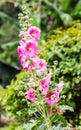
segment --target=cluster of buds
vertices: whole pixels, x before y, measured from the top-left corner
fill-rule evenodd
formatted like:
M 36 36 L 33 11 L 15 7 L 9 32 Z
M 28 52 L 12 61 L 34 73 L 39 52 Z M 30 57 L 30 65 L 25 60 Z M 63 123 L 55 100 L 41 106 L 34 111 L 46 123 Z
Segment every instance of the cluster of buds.
M 38 57 L 39 48 L 38 47 L 38 42 L 40 39 L 40 29 L 36 27 L 32 26 L 26 31 L 28 32 L 25 32 L 25 38 L 24 36 L 24 32 L 22 31 L 20 31 L 20 33 L 22 37 L 21 41 L 20 42 L 20 46 L 18 46 L 17 50 L 19 55 L 20 61 L 20 62 L 22 66 L 25 71 L 31 71 L 33 72 L 33 76 L 28 80 L 30 80 L 27 84 L 27 93 L 26 95 L 27 99 L 31 101 L 31 102 L 35 102 L 37 99 L 38 95 L 37 91 L 39 91 L 39 94 L 41 94 L 45 100 L 45 103 L 49 106 L 56 106 L 58 102 L 60 99 L 60 92 L 62 91 L 64 84 L 62 80 L 58 85 L 58 89 L 56 90 L 54 90 L 50 91 L 51 83 L 51 79 L 52 71 L 50 70 L 48 74 L 47 71 L 47 62 L 45 60 Z M 42 75 L 42 78 L 39 77 L 38 81 L 37 83 L 39 84 L 36 84 L 34 76 L 35 77 L 39 75 Z M 60 113 L 60 111 L 57 112 Z
M 32 20 L 31 7 L 30 9 L 29 4 L 26 3 L 26 0 L 21 1 L 22 3 L 22 4 L 21 8 L 22 12 L 18 14 L 19 24 L 23 31 L 26 31 L 32 24 Z

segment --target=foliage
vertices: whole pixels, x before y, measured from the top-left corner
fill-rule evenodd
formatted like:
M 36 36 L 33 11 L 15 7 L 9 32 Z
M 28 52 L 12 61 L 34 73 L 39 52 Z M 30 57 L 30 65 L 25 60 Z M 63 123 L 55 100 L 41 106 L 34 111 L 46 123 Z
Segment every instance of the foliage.
M 27 0 L 1 0 L 1 5 L 2 5 L 7 2 L 13 3 L 15 7 L 16 4 L 19 8 L 20 8 L 23 2 L 24 3 L 29 3 L 30 6 L 33 7 L 32 10 L 33 15 L 32 15 L 34 18 L 34 23 L 35 25 L 38 24 L 40 25 L 42 31 L 43 30 L 45 32 L 49 32 L 50 30 L 54 30 L 53 29 L 58 27 L 59 26 L 64 26 L 66 27 L 71 25 L 72 23 L 72 19 L 81 18 L 81 13 L 80 15 L 81 7 L 81 0 L 76 0 L 78 1 L 74 0 L 75 1 L 71 0 L 66 0 L 66 3 L 65 0 L 39 0 L 40 1 L 34 0 L 31 1 Z M 38 19 L 35 19 L 36 18 Z
M 3 112 L 2 105 L 2 96 L 0 98 L 0 117 Z M 3 86 L 0 86 L 0 94 L 1 96 L 3 91 L 5 90 L 1 87 Z
M 5 61 L 10 64 L 14 66 L 18 66 L 17 65 L 19 66 L 18 60 L 17 53 L 16 49 L 18 44 L 18 41 L 14 41 L 16 42 L 12 42 L 1 45 L 1 46 L 0 50 L 1 48 L 0 53 L 0 60 Z M 14 54 L 15 54 L 15 55 L 14 56 Z
M 31 73 L 29 72 L 21 71 L 20 74 L 18 74 L 16 78 L 17 78 L 15 82 L 13 79 L 11 83 L 8 87 L 7 85 L 7 90 L 2 92 L 4 93 L 2 94 L 1 98 L 5 100 L 2 100 L 2 104 L 8 113 L 8 114 L 10 117 L 14 117 L 25 125 L 23 126 L 24 130 L 26 130 L 28 128 L 30 128 L 30 130 L 34 130 L 35 128 L 35 130 L 44 129 L 46 128 L 44 122 L 43 118 L 40 115 L 39 110 L 38 112 L 35 108 L 35 106 L 30 106 L 31 102 L 27 100 L 26 96 L 27 88 L 27 82 L 29 82 L 29 80 L 28 80 L 31 75 Z M 54 114 L 55 115 L 49 118 L 54 122 L 55 121 L 56 121 L 56 125 L 55 124 L 55 122 L 53 126 L 54 128 L 54 125 L 59 127 L 62 127 L 67 124 L 66 121 L 62 115 Z M 68 110 L 74 111 L 73 110 L 71 107 L 67 106 L 61 106 L 61 103 L 60 105 L 60 109 L 61 107 L 63 111 Z M 58 125 L 59 122 L 59 126 Z M 42 101 L 41 102 L 42 104 Z
M 81 84 L 81 24 L 79 20 L 74 22 L 73 23 L 72 27 L 70 27 L 66 29 L 59 28 L 52 32 L 47 38 L 46 36 L 46 42 L 42 42 L 41 46 L 40 47 L 40 55 L 41 57 L 46 59 L 49 65 L 49 67 L 53 68 L 56 63 L 57 65 L 57 69 L 55 70 L 54 68 L 54 70 L 56 74 L 56 80 L 63 80 L 65 83 L 65 87 L 63 91 L 63 92 L 65 95 L 65 104 L 71 105 L 75 109 L 74 115 L 71 112 L 70 115 L 68 112 L 67 116 L 69 115 L 70 116 L 72 114 L 72 120 L 74 120 L 75 123 L 80 124 L 80 119 L 78 120 L 79 116 L 80 117 L 80 106 L 81 106 L 80 102 L 81 94 L 80 96 Z M 54 80 L 54 79 L 55 78 L 51 79 Z M 77 118 L 77 119 L 73 119 L 75 118 Z M 73 116 L 75 115 L 77 116 Z M 45 53 L 42 53 L 43 52 Z M 78 114 L 79 112 L 79 115 Z M 78 118 L 77 117 L 78 115 Z
M 78 1 L 74 0 L 75 1 L 71 0 L 66 0 L 66 3 L 65 0 L 59 0 L 61 1 L 57 0 L 52 1 L 54 0 L 49 1 L 51 0 L 43 0 L 42 3 L 42 11 L 41 11 L 43 15 L 42 14 L 41 20 L 43 19 L 43 22 L 41 21 L 41 26 L 42 24 L 41 28 L 42 28 L 44 32 L 44 27 L 48 33 L 49 31 L 54 29 L 58 27 L 59 26 L 61 26 L 66 27 L 71 26 L 72 22 L 72 19 L 79 18 L 81 18 L 81 13 L 80 15 L 81 8 L 80 3 L 81 5 L 81 0 L 76 0 Z
M 8 125 L 4 127 L 0 127 L 0 130 L 23 130 L 23 128 L 21 124 L 13 123 L 14 124 L 10 124 L 8 127 Z
M 0 11 L 0 16 L 2 23 L 0 30 L 0 37 L 1 35 L 0 40 L 0 60 L 6 61 L 8 63 L 12 65 L 16 65 L 14 66 L 18 65 L 18 61 L 16 49 L 17 45 L 19 41 L 19 39 L 17 35 L 18 35 L 19 27 L 18 22 L 13 18 L 9 16 L 5 13 Z
M 26 83 L 27 85 L 27 77 L 28 77 L 27 73 L 23 72 L 19 74 L 20 75 L 16 77 L 19 79 L 15 81 L 17 82 L 13 81 L 12 80 L 11 84 L 5 92 L 4 94 L 5 96 L 5 104 L 7 104 L 7 106 L 4 106 L 8 109 L 6 110 L 12 111 L 12 115 L 15 115 L 16 117 L 21 119 L 21 120 L 26 117 L 28 109 L 27 101 L 25 97 L 24 99 L 25 95 L 25 94 L 27 86 Z M 24 118 L 20 118 L 22 115 L 23 117 Z M 22 114 L 23 111 L 23 115 Z M 8 106 L 10 107 L 7 107 Z

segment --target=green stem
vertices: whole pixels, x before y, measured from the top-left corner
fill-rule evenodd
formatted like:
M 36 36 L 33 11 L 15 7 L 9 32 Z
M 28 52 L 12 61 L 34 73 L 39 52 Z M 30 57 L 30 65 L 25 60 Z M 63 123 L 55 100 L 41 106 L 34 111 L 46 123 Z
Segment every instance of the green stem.
M 44 105 L 42 106 L 43 110 L 42 112 L 44 113 L 42 113 L 46 124 L 47 129 L 45 130 L 49 130 L 50 126 L 51 128 L 51 123 L 49 119 L 49 117 L 47 117 L 47 114 L 45 110 L 45 106 Z

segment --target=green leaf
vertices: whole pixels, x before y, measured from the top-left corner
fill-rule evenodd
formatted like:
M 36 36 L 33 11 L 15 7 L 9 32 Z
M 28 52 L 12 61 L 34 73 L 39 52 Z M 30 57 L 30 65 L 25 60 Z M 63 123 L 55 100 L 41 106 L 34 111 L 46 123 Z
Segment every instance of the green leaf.
M 77 18 L 78 14 L 81 18 L 81 0 L 79 0 L 77 4 L 76 5 L 76 6 L 72 12 L 71 11 L 71 16 L 76 16 Z
M 64 116 L 63 118 L 63 116 L 56 113 L 56 114 L 53 115 L 50 119 L 52 123 L 55 123 L 61 121 L 60 123 L 63 123 L 65 126 L 67 123 L 67 122 L 65 118 Z
M 67 11 L 67 9 L 68 9 L 70 5 L 72 0 L 65 0 L 67 1 L 63 0 L 62 1 L 62 9 L 63 11 Z
M 60 126 L 61 124 L 56 125 L 58 126 L 54 126 L 50 129 L 53 130 L 64 130 L 64 128 Z
M 26 124 L 23 125 L 23 129 L 25 130 L 29 129 L 28 130 L 34 130 L 35 128 L 35 127 L 38 123 L 38 121 L 36 120 L 32 120 L 34 119 L 30 120 L 30 122 Z M 33 129 L 33 128 L 34 128 L 34 129 Z
M 30 108 L 28 111 L 29 116 L 30 115 L 35 114 L 37 110 L 35 109 L 37 108 Z
M 60 105 L 59 108 L 60 106 L 60 110 L 64 111 L 68 110 L 73 112 L 75 110 L 73 108 L 67 105 Z
M 72 18 L 69 14 L 65 13 L 60 10 L 55 6 L 49 2 L 45 0 L 43 2 L 46 6 L 47 4 L 47 8 L 48 7 L 52 10 L 57 14 L 58 17 L 59 15 L 60 20 L 63 22 L 64 26 L 71 26 L 72 24 Z
M 19 41 L 13 41 L 15 42 L 11 42 L 3 44 L 0 46 L 2 49 L 6 49 L 6 47 L 10 48 L 17 47 L 19 43 Z

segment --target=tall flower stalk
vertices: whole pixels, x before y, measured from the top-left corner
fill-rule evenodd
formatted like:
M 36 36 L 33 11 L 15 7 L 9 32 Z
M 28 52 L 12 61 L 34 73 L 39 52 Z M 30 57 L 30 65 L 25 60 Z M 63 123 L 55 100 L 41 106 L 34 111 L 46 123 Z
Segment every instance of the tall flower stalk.
M 41 32 L 39 28 L 32 26 L 30 26 L 26 32 L 25 30 L 25 37 L 24 35 L 24 31 L 22 30 L 20 31 L 21 37 L 20 46 L 18 46 L 17 50 L 19 55 L 20 61 L 21 64 L 24 70 L 24 71 L 32 73 L 31 77 L 29 78 L 29 82 L 27 82 L 27 88 L 26 97 L 29 102 L 30 102 L 30 106 L 31 106 L 35 107 L 36 111 L 42 115 L 40 116 L 44 119 L 45 125 L 47 130 L 50 128 L 51 128 L 51 122 L 50 117 L 54 115 L 55 113 L 60 114 L 61 114 L 61 110 L 58 109 L 58 103 L 60 99 L 60 94 L 64 86 L 64 84 L 62 80 L 57 86 L 59 87 L 56 89 L 55 89 L 51 87 L 52 81 L 51 83 L 52 70 L 48 70 L 47 66 L 47 62 L 43 59 L 40 59 L 38 56 L 39 51 L 38 42 L 40 39 L 40 32 Z

